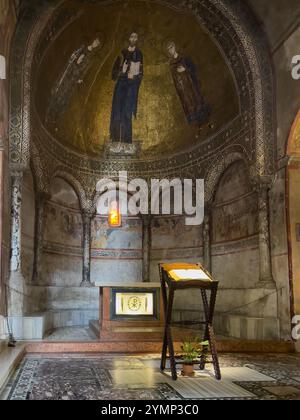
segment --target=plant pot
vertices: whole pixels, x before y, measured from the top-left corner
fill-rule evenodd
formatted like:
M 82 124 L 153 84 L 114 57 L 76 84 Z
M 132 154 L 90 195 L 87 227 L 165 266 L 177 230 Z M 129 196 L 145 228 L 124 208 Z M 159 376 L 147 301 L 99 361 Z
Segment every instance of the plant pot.
M 191 377 L 195 376 L 195 372 L 194 365 L 192 364 L 183 364 L 182 369 L 182 376 Z

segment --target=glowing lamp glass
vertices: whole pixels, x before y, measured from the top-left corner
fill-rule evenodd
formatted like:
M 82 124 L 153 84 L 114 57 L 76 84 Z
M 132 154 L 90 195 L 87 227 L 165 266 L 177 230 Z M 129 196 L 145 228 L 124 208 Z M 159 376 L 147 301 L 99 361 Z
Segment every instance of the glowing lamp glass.
M 122 217 L 120 211 L 119 206 L 117 202 L 112 202 L 110 206 L 109 212 L 108 221 L 110 227 L 121 227 L 122 221 Z

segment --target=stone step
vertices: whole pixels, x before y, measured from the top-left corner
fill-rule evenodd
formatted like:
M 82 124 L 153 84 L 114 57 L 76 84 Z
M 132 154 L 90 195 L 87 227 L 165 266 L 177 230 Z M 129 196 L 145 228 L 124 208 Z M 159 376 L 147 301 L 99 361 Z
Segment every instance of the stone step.
M 7 340 L 0 340 L 0 353 L 6 349 L 7 347 Z
M 23 358 L 25 354 L 25 345 L 21 344 L 17 344 L 16 348 L 10 348 L 6 347 L 0 354 L 0 393 L 1 395 L 1 390 L 5 385 L 10 376 Z
M 134 326 L 130 327 L 127 325 L 124 327 L 117 326 L 110 329 L 102 329 L 100 332 L 100 325 L 99 321 L 91 321 L 89 325 L 90 328 L 96 336 L 96 337 L 100 337 L 100 341 L 111 342 L 125 341 L 156 342 L 163 342 L 164 327 L 152 327 L 147 326 L 147 322 L 145 322 L 145 326 L 139 327 Z M 195 338 L 195 332 L 191 330 L 189 331 L 182 329 L 174 328 L 172 329 L 173 335 L 173 340 L 181 342 L 188 338 L 192 339 Z

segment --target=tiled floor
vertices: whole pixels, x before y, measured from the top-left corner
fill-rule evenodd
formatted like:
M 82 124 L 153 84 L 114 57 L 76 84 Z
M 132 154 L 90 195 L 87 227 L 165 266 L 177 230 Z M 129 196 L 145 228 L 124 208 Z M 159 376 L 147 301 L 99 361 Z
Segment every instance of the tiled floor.
M 274 400 L 279 399 L 300 400 L 300 355 L 220 355 L 223 379 L 220 383 L 214 379 L 211 371 L 200 372 L 192 379 L 179 377 L 177 382 L 172 381 L 169 373 L 162 374 L 159 370 L 159 357 L 154 355 L 133 356 L 123 355 L 105 355 L 99 356 L 71 355 L 54 355 L 50 357 L 45 355 L 27 356 L 9 382 L 2 395 L 2 399 L 19 400 L 77 400 L 81 399 L 102 400 L 146 400 L 221 399 L 259 399 Z

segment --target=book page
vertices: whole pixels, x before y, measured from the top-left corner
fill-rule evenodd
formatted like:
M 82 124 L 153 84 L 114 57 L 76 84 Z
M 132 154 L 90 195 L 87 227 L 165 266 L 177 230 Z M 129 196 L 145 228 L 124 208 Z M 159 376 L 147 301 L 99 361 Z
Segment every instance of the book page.
M 174 280 L 211 280 L 207 274 L 202 270 L 198 269 L 199 270 L 194 269 L 190 269 L 182 270 L 178 269 L 177 271 L 176 269 L 171 271 L 169 273 Z
M 130 69 L 128 73 L 128 77 L 131 79 L 132 79 L 140 74 L 141 63 L 139 62 L 131 62 Z

